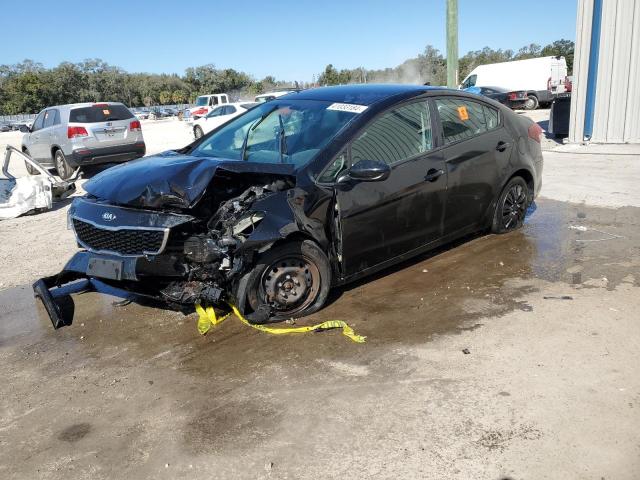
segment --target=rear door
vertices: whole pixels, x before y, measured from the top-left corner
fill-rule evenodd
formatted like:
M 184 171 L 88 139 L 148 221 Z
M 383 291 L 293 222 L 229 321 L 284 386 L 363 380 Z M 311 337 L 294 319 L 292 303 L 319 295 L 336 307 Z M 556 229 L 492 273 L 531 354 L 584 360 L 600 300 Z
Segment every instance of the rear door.
M 29 141 L 27 145 L 28 150 L 31 157 L 39 161 L 43 159 L 43 154 L 46 149 L 43 144 L 45 141 L 43 133 L 44 121 L 46 110 L 42 110 L 36 118 L 29 134 Z
M 83 126 L 87 131 L 88 135 L 83 142 L 85 147 L 95 149 L 109 147 L 131 143 L 135 143 L 138 132 L 131 132 L 130 127 L 131 121 L 136 119 L 128 108 L 121 104 L 95 104 L 90 106 L 75 108 L 70 111 L 69 124 L 72 126 Z
M 345 276 L 352 275 L 417 249 L 432 241 L 437 240 L 442 234 L 442 223 L 446 190 L 446 178 L 444 160 L 440 152 L 433 151 L 431 112 L 427 100 L 411 102 L 389 110 L 374 118 L 352 142 L 350 148 L 350 161 L 352 165 L 361 160 L 373 160 L 390 164 L 391 174 L 386 180 L 371 182 L 358 182 L 336 185 L 337 205 L 339 212 L 343 262 Z
M 444 235 L 460 233 L 476 228 L 485 218 L 500 186 L 500 178 L 504 177 L 513 146 L 513 141 L 510 134 L 503 126 L 498 109 L 489 105 L 462 97 L 448 96 L 434 99 L 444 146 L 442 151 L 445 159 L 448 184 L 444 223 Z

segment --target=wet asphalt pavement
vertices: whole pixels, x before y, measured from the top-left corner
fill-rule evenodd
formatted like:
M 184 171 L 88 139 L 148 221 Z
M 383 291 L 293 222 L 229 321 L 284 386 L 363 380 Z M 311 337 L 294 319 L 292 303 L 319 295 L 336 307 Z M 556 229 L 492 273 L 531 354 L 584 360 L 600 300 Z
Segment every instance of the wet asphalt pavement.
M 502 236 L 474 236 L 332 293 L 328 307 L 296 324 L 304 325 L 330 319 L 343 319 L 368 341 L 364 344 L 353 343 L 337 331 L 274 337 L 229 319 L 202 338 L 196 330 L 196 317 L 136 304 L 113 306 L 119 299 L 94 293 L 76 296 L 74 325 L 55 332 L 41 306 L 35 304 L 29 285 L 0 291 L 0 478 L 348 478 L 421 476 L 446 471 L 455 479 L 490 457 L 499 464 L 483 478 L 525 474 L 499 462 L 511 454 L 525 458 L 550 433 L 534 422 L 534 406 L 527 415 L 526 390 L 517 409 L 507 387 L 523 380 L 488 373 L 487 384 L 506 382 L 483 405 L 466 404 L 486 393 L 478 378 L 470 379 L 464 361 L 474 361 L 475 348 L 466 356 L 460 349 L 442 350 L 439 341 L 457 342 L 456 337 L 467 339 L 512 314 L 534 325 L 539 303 L 565 309 L 583 295 L 606 295 L 619 287 L 638 288 L 640 280 L 640 208 L 627 207 L 615 210 L 591 208 L 540 199 L 522 231 Z M 430 429 L 434 416 L 451 417 L 440 431 Z M 467 417 L 469 408 L 487 410 L 488 419 Z M 632 418 L 637 426 L 639 397 Z M 580 348 L 569 342 L 558 349 Z M 439 364 L 449 354 L 454 360 Z

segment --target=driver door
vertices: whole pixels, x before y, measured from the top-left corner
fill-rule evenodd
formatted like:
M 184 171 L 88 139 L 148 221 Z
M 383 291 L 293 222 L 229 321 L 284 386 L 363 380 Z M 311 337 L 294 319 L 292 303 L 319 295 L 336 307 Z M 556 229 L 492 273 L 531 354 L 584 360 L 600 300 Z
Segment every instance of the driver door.
M 336 186 L 337 209 L 339 213 L 341 251 L 345 278 L 370 269 L 414 251 L 442 236 L 444 207 L 447 181 L 444 159 L 441 153 L 433 151 L 431 115 L 427 99 L 404 104 L 387 111 L 372 120 L 350 145 L 350 165 L 362 160 L 372 160 L 389 164 L 391 171 L 387 179 L 378 181 L 354 181 L 338 182 Z

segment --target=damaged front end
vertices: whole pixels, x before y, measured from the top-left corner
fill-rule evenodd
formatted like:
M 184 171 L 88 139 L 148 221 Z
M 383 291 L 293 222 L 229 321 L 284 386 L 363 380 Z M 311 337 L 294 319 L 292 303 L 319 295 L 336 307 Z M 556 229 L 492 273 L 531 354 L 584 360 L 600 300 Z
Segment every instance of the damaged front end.
M 194 304 L 219 305 L 223 303 L 243 304 L 236 301 L 240 280 L 252 267 L 258 255 L 279 240 L 314 223 L 304 217 L 296 197 L 295 178 L 291 165 L 263 165 L 244 162 L 224 162 L 206 158 L 180 157 L 174 154 L 136 161 L 97 176 L 85 185 L 88 195 L 73 201 L 68 214 L 68 226 L 74 230 L 80 250 L 68 262 L 59 274 L 38 280 L 33 286 L 36 297 L 41 298 L 55 329 L 71 324 L 74 309 L 68 307 L 71 293 L 90 291 L 106 292 L 133 300 L 149 299 L 192 312 Z

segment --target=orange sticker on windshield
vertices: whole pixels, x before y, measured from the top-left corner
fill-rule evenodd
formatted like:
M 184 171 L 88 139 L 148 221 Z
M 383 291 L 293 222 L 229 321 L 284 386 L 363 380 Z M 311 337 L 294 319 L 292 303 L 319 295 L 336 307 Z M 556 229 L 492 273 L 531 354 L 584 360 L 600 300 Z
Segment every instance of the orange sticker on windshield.
M 465 121 L 469 119 L 468 111 L 467 110 L 465 106 L 459 106 L 457 109 L 460 120 Z
M 110 114 L 110 110 L 106 109 L 103 109 L 102 111 L 104 115 L 108 115 Z

